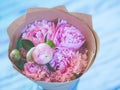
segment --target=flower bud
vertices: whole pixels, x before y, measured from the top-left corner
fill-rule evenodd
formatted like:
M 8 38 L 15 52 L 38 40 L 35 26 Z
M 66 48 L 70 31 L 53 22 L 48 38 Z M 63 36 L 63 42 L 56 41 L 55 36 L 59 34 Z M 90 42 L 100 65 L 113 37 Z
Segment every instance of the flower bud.
M 12 50 L 10 54 L 10 58 L 14 60 L 18 60 L 17 61 L 21 59 L 21 56 L 19 50 L 15 49 L 13 50 Z

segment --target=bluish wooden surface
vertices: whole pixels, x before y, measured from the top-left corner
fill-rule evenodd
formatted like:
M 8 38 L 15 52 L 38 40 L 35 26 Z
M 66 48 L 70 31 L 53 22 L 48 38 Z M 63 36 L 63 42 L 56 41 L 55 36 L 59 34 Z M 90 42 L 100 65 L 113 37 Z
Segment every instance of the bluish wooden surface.
M 101 43 L 100 46 L 100 50 L 95 62 L 94 63 L 87 73 L 82 76 L 79 82 L 76 87 L 73 88 L 73 90 L 120 90 L 120 1 L 118 0 L 40 0 L 0 0 L 0 90 L 39 90 L 39 87 L 34 83 L 14 70 L 7 56 L 8 50 L 9 39 L 6 31 L 8 26 L 12 22 L 17 18 L 25 13 L 26 9 L 32 7 L 53 7 L 59 5 L 65 5 L 69 11 L 80 12 L 91 14 L 92 14 L 93 18 L 93 23 L 95 31 L 97 32 L 100 38 Z

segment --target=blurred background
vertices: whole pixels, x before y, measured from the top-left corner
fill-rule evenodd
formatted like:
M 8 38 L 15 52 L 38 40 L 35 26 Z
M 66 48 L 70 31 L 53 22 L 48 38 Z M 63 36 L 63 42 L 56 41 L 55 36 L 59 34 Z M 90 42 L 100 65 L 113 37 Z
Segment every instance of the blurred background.
M 8 55 L 9 38 L 6 31 L 7 31 L 8 26 L 17 18 L 22 15 L 25 14 L 27 9 L 33 7 L 53 7 L 59 5 L 65 5 L 69 11 L 74 12 L 80 12 L 84 13 L 91 14 L 93 19 L 93 25 L 95 30 L 99 36 L 101 44 L 100 45 L 100 50 L 94 63 L 87 73 L 86 73 L 81 77 L 79 82 L 78 83 L 72 90 L 120 90 L 120 0 L 69 0 L 0 0 L 0 90 L 42 90 L 33 82 L 28 79 L 24 76 L 19 73 L 15 70 L 13 68 L 11 63 L 8 58 Z

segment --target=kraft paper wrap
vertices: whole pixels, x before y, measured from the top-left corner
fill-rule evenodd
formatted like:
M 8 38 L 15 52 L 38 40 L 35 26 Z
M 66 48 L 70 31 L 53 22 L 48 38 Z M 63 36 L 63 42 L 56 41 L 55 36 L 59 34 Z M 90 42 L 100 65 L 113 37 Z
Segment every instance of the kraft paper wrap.
M 11 50 L 15 49 L 16 43 L 21 33 L 21 31 L 27 24 L 31 23 L 36 20 L 40 20 L 45 19 L 51 21 L 52 21 L 59 18 L 60 19 L 68 20 L 66 21 L 71 24 L 80 30 L 86 38 L 86 40 L 88 51 L 88 60 L 89 62 L 86 69 L 84 73 L 88 70 L 93 63 L 95 59 L 98 52 L 99 46 L 99 39 L 96 33 L 93 29 L 92 23 L 92 19 L 91 15 L 81 13 L 69 12 L 67 10 L 64 6 L 56 6 L 58 7 L 50 8 L 31 8 L 27 10 L 27 14 L 24 15 L 15 20 L 8 28 L 8 34 L 10 38 L 9 51 L 8 55 L 10 59 L 9 53 L 10 55 Z M 44 88 L 46 90 L 70 90 L 70 89 L 74 84 L 78 82 L 79 78 L 75 79 L 68 82 L 60 82 L 62 83 L 52 82 L 37 81 L 31 80 L 33 81 Z M 22 74 L 20 70 L 19 70 L 13 62 L 13 67 L 19 72 Z

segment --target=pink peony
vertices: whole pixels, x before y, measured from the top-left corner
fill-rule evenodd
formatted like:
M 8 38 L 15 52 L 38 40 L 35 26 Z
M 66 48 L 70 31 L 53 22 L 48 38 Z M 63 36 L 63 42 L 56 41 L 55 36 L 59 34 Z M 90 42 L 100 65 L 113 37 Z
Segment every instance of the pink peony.
M 74 54 L 74 58 L 72 60 L 71 65 L 73 73 L 80 74 L 78 73 L 83 73 L 83 72 L 87 66 L 88 63 L 87 58 L 87 49 L 86 52 L 84 54 L 77 52 Z
M 38 74 L 39 70 L 40 67 L 34 63 L 32 62 L 27 62 L 29 63 L 25 63 L 24 68 L 24 74 L 28 77 L 35 80 L 39 80 Z
M 32 55 L 33 58 L 36 63 L 39 64 L 45 65 L 46 64 L 51 60 L 52 60 L 53 56 L 53 54 L 54 50 L 48 45 L 44 43 L 42 43 L 38 45 L 34 48 Z
M 57 29 L 56 33 L 54 37 L 54 42 L 56 45 L 57 46 L 62 46 L 76 50 L 80 48 L 84 43 L 85 42 L 85 38 L 80 31 L 81 30 L 79 30 L 73 26 L 67 23 L 67 21 L 63 20 L 59 20 L 59 21 L 56 28 L 57 28 Z
M 73 52 L 74 53 L 71 49 L 63 47 L 57 47 L 54 53 L 53 59 L 50 61 L 51 66 L 56 70 L 60 70 L 62 73 L 66 71 L 66 69 L 70 66 L 70 62 L 73 56 Z
M 25 39 L 31 40 L 34 44 L 34 45 L 38 45 L 39 43 L 43 43 L 44 41 L 45 36 L 47 35 L 47 39 L 48 39 L 52 40 L 53 36 L 53 34 L 55 31 L 55 26 L 53 22 L 49 22 L 45 20 L 41 20 L 43 21 L 36 21 L 28 26 L 26 26 L 28 27 L 24 29 L 22 33 L 22 38 Z
M 49 72 L 46 66 L 38 66 L 36 63 L 32 62 L 28 62 L 24 65 L 24 69 L 23 74 L 24 74 L 28 77 L 34 80 L 41 81 L 50 81 L 50 77 L 48 76 L 50 76 L 49 73 Z

